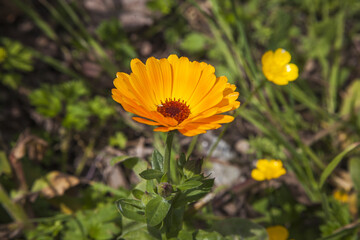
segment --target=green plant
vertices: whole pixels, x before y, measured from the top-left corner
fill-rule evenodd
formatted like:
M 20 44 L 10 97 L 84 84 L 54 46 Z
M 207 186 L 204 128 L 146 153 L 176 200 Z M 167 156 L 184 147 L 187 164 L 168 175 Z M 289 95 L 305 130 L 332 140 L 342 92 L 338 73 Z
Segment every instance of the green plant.
M 114 110 L 103 97 L 98 96 L 90 100 L 89 100 L 89 90 L 82 81 L 72 81 L 57 85 L 44 85 L 38 89 L 30 93 L 29 97 L 31 104 L 35 106 L 37 111 L 44 116 L 54 118 L 61 117 L 63 126 L 68 129 L 84 130 L 89 124 L 89 120 L 91 116 L 96 116 L 99 120 L 100 125 L 103 125 L 108 118 L 114 114 Z
M 0 75 L 1 83 L 10 88 L 14 89 L 18 88 L 21 82 L 22 77 L 22 73 L 29 72 L 33 71 L 32 60 L 32 54 L 30 50 L 23 46 L 20 42 L 14 41 L 8 38 L 0 38 Z

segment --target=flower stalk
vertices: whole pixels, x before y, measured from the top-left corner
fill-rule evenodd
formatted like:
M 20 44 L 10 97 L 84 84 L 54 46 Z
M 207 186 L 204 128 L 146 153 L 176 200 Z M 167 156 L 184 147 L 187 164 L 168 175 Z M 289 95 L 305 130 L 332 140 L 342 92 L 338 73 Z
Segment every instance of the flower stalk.
M 176 131 L 169 131 L 167 135 L 165 147 L 164 162 L 164 169 L 168 177 L 168 182 L 170 183 L 172 182 L 171 173 L 171 164 L 170 159 L 171 161 L 171 156 L 172 144 L 175 132 Z

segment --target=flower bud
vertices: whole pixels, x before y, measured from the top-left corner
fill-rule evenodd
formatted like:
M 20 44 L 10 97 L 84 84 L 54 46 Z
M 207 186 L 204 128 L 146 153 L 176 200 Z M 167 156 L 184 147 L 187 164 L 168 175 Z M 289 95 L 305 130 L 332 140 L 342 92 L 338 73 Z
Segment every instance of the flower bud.
M 158 194 L 163 197 L 167 197 L 170 196 L 173 190 L 172 185 L 166 182 L 165 182 L 158 184 L 157 187 Z

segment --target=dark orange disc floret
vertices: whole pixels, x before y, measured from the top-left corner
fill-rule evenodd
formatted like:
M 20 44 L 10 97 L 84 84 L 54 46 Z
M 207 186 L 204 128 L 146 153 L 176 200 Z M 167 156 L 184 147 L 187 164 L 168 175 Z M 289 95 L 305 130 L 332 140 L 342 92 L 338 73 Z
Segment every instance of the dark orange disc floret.
M 166 99 L 165 102 L 161 101 L 161 104 L 157 106 L 157 111 L 160 113 L 165 117 L 169 117 L 173 118 L 178 121 L 179 124 L 185 120 L 186 119 L 187 119 L 190 114 L 191 113 L 189 108 L 183 100 L 177 99 L 179 100 L 173 99 L 175 100 L 170 99 Z

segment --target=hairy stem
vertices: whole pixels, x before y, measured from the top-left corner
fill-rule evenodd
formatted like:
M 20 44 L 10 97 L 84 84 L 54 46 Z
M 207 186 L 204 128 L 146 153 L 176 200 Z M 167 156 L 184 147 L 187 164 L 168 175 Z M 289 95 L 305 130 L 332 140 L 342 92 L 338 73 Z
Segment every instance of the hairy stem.
M 168 177 L 168 181 L 170 184 L 172 180 L 171 175 L 171 165 L 170 161 L 171 157 L 171 152 L 173 139 L 175 132 L 176 131 L 169 131 L 167 135 L 165 148 L 164 161 L 164 169 L 166 172 Z

